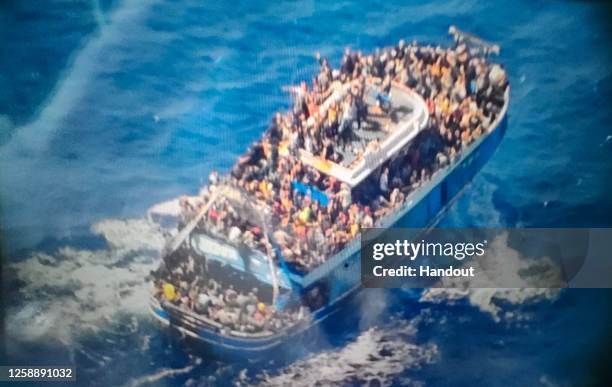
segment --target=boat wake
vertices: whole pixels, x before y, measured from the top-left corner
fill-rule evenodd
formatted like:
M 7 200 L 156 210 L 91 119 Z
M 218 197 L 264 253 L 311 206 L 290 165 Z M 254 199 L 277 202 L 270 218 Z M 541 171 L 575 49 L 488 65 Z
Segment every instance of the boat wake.
M 326 351 L 316 354 L 292 364 L 281 370 L 272 373 L 264 372 L 256 377 L 254 381 L 259 385 L 268 386 L 286 385 L 299 386 L 328 385 L 345 385 L 351 381 L 363 385 L 386 385 L 392 380 L 399 381 L 396 377 L 408 370 L 417 370 L 424 366 L 435 362 L 439 354 L 437 346 L 431 343 L 425 344 L 414 344 L 414 337 L 417 331 L 420 318 L 418 317 L 410 321 L 404 320 L 398 320 L 386 327 L 372 327 L 360 334 L 355 341 L 335 351 Z M 401 385 L 413 385 L 419 383 L 408 376 L 401 377 Z
M 17 305 L 9 305 L 6 324 L 8 338 L 19 341 L 57 340 L 65 344 L 72 344 L 80 334 L 88 331 L 95 332 L 119 315 L 145 315 L 148 292 L 147 274 L 158 265 L 156 259 L 164 243 L 162 235 L 154 226 L 143 220 L 106 220 L 92 226 L 93 232 L 104 237 L 108 243 L 109 248 L 100 250 L 80 250 L 69 247 L 62 248 L 52 255 L 40 252 L 34 253 L 26 259 L 9 265 L 9 283 L 15 284 L 8 298 L 24 301 Z
M 425 290 L 420 297 L 420 302 L 443 303 L 454 303 L 460 300 L 466 300 L 471 305 L 486 313 L 497 322 L 504 320 L 524 320 L 529 316 L 520 310 L 520 306 L 527 304 L 544 301 L 553 301 L 560 295 L 561 289 L 534 287 L 542 283 L 541 278 L 533 276 L 544 275 L 551 279 L 549 283 L 557 283 L 562 284 L 562 274 L 554 264 L 544 257 L 536 262 L 527 260 L 516 250 L 508 246 L 508 232 L 501 234 L 492 241 L 490 249 L 494 252 L 488 256 L 487 269 L 488 280 L 486 282 L 480 279 L 478 283 L 473 281 L 469 285 L 470 289 L 448 288 L 430 288 Z M 507 283 L 511 277 L 511 283 L 522 284 L 523 288 L 496 288 L 494 283 Z M 531 269 L 536 266 L 547 266 L 548 270 L 539 270 L 533 274 Z M 446 285 L 451 285 L 453 281 L 449 280 Z M 462 277 L 461 281 L 465 284 L 466 279 Z
M 159 381 L 165 378 L 189 373 L 193 371 L 202 361 L 199 357 L 193 361 L 193 363 L 181 368 L 176 369 L 170 368 L 163 369 L 151 375 L 146 375 L 142 377 L 132 380 L 125 385 L 127 387 L 135 387 L 143 385 L 148 385 Z

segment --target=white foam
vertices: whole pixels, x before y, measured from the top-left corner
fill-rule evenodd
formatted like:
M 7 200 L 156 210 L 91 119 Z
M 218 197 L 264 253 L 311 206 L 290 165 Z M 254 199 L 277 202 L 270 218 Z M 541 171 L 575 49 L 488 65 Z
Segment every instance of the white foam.
M 92 232 L 98 235 L 103 236 L 112 248 L 112 249 L 122 251 L 154 250 L 158 251 L 162 249 L 165 241 L 161 236 L 157 227 L 153 224 L 143 220 L 132 220 L 108 219 L 98 222 L 92 226 Z
M 439 351 L 435 344 L 429 344 L 417 345 L 411 341 L 416 332 L 420 318 L 418 317 L 411 321 L 401 320 L 384 327 L 373 327 L 361 333 L 355 341 L 339 349 L 321 352 L 294 363 L 277 372 L 271 373 L 264 372 L 257 377 L 259 384 L 273 386 L 283 385 L 300 386 L 327 385 L 342 385 L 352 380 L 364 381 L 367 386 L 369 381 L 378 380 L 382 385 L 386 385 L 396 376 L 408 369 L 418 369 L 437 360 Z
M 559 293 L 559 289 L 531 287 L 542 283 L 542 275 L 547 277 L 545 283 L 562 285 L 560 270 L 549 261 L 545 256 L 536 262 L 524 259 L 520 253 L 508 246 L 508 233 L 502 233 L 489 244 L 490 255 L 488 253 L 486 262 L 479 262 L 489 277 L 469 280 L 469 289 L 459 285 L 466 283 L 466 279 L 445 279 L 443 282 L 445 286 L 456 286 L 456 288 L 430 288 L 425 290 L 420 298 L 420 302 L 451 303 L 464 299 L 483 312 L 488 313 L 494 320 L 499 321 L 503 318 L 522 318 L 521 314 L 504 311 L 500 306 L 502 302 L 514 305 L 521 305 L 528 302 L 535 302 L 555 299 Z M 496 284 L 509 283 L 516 284 L 517 288 L 495 288 Z M 547 270 L 531 271 L 532 266 L 537 263 L 539 269 L 547 268 Z
M 157 256 L 165 240 L 154 226 L 143 220 L 106 220 L 92 226 L 92 231 L 107 238 L 110 248 L 101 250 L 81 250 L 67 247 L 59 249 L 56 254 L 35 253 L 25 260 L 10 265 L 9 267 L 23 284 L 16 293 L 24 302 L 18 307 L 8 310 L 6 324 L 7 336 L 15 340 L 34 341 L 50 338 L 69 344 L 86 331 L 97 330 L 119 314 L 145 315 L 149 288 L 146 276 L 158 266 Z
M 158 217 L 166 217 L 177 218 L 180 216 L 181 210 L 179 198 L 175 198 L 154 205 L 147 210 L 147 216 L 151 219 Z
M 16 152 L 22 149 L 38 151 L 44 150 L 51 136 L 61 130 L 62 122 L 66 115 L 80 98 L 87 89 L 93 73 L 98 67 L 100 53 L 105 46 L 124 38 L 124 30 L 134 23 L 135 19 L 141 16 L 143 12 L 151 5 L 152 1 L 134 0 L 126 0 L 108 17 L 108 23 L 103 23 L 98 19 L 100 30 L 93 38 L 89 40 L 74 58 L 72 66 L 67 70 L 65 75 L 40 111 L 35 120 L 17 129 L 13 137 L 3 148 L 9 147 Z
M 193 363 L 189 365 L 182 368 L 174 369 L 170 368 L 166 368 L 162 369 L 151 375 L 146 375 L 142 377 L 132 380 L 124 385 L 127 387 L 136 387 L 142 385 L 148 385 L 159 381 L 164 378 L 190 373 L 195 367 L 201 363 L 201 359 L 196 358 Z

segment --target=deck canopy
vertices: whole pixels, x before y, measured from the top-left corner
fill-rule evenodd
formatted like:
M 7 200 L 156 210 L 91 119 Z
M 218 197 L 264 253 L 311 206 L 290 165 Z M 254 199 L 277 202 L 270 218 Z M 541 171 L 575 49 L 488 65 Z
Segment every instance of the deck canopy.
M 361 128 L 354 130 L 354 139 L 346 149 L 342 162 L 338 163 L 314 155 L 303 149 L 299 149 L 299 156 L 300 161 L 352 187 L 356 186 L 380 166 L 396 154 L 418 134 L 426 126 L 428 118 L 428 111 L 425 102 L 418 94 L 407 88 L 398 84 L 393 84 L 389 95 L 390 111 L 388 118 L 381 114 L 369 113 L 365 123 Z M 369 107 L 376 104 L 375 100 L 378 92 L 376 86 L 368 84 L 366 90 L 367 94 L 366 101 Z M 337 100 L 339 96 L 334 94 L 330 98 Z

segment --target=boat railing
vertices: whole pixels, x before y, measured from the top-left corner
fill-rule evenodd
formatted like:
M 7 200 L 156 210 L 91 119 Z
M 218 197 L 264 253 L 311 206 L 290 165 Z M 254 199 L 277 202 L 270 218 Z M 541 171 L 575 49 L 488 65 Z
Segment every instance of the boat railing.
M 275 333 L 271 331 L 252 332 L 252 333 L 233 330 L 228 329 L 227 327 L 219 323 L 201 315 L 172 304 L 168 302 L 162 302 L 162 307 L 171 313 L 174 313 L 180 316 L 182 321 L 190 324 L 192 328 L 199 329 L 211 328 L 220 334 L 227 333 L 232 336 L 246 338 L 263 338 L 271 336 Z
M 471 153 L 473 149 L 477 147 L 484 139 L 489 134 L 498 127 L 501 121 L 505 117 L 509 105 L 510 95 L 510 86 L 508 86 L 504 93 L 504 105 L 496 118 L 487 129 L 486 134 L 482 136 L 477 140 L 471 144 L 465 149 L 453 160 L 445 167 L 437 169 L 431 176 L 430 181 L 440 179 L 446 175 L 451 169 L 451 167 L 460 162 Z M 385 228 L 389 227 L 408 210 L 416 202 L 418 202 L 418 195 L 424 194 L 421 189 L 421 185 L 407 194 L 404 201 L 404 202 L 397 210 L 381 218 L 375 227 Z
M 500 51 L 500 46 L 496 44 L 487 41 L 479 37 L 474 34 L 459 30 L 455 25 L 451 25 L 448 31 L 454 38 L 457 43 L 463 42 L 477 49 L 486 55 L 491 54 L 499 55 Z
M 378 145 L 376 149 L 366 150 L 360 160 L 356 161 L 355 165 L 350 168 L 314 155 L 303 149 L 299 149 L 300 160 L 306 164 L 353 187 L 358 184 L 383 162 L 391 157 L 410 141 L 426 126 L 428 118 L 428 112 L 426 104 L 422 97 L 410 89 L 398 83 L 394 82 L 393 87 L 408 96 L 413 106 L 417 113 L 404 122 L 400 122 L 396 128 Z
M 192 312 L 166 301 L 164 301 L 159 303 L 162 308 L 168 311 L 174 312 L 191 318 L 204 324 L 217 329 L 223 329 L 223 325 L 212 320 L 199 314 Z
M 373 169 L 392 156 L 396 153 L 418 134 L 425 126 L 428 120 L 427 107 L 422 97 L 409 88 L 402 85 L 394 81 L 393 87 L 410 96 L 413 106 L 418 112 L 407 121 L 400 123 L 398 127 L 381 143 L 378 149 L 367 151 L 361 160 L 354 169 L 352 176 L 353 180 L 353 186 L 357 184 L 370 174 Z
M 171 316 L 174 315 L 180 318 L 183 322 L 188 324 L 193 329 L 197 331 L 192 333 L 198 334 L 197 330 L 202 329 L 211 329 L 220 334 L 228 334 L 233 337 L 239 338 L 258 339 L 264 339 L 273 336 L 277 338 L 283 335 L 287 335 L 289 330 L 294 329 L 310 319 L 302 318 L 295 324 L 281 328 L 278 332 L 269 330 L 265 330 L 258 332 L 245 332 L 229 329 L 224 325 L 202 315 L 166 301 L 160 302 L 153 296 L 151 296 L 151 302 L 155 308 L 161 308 L 167 311 Z

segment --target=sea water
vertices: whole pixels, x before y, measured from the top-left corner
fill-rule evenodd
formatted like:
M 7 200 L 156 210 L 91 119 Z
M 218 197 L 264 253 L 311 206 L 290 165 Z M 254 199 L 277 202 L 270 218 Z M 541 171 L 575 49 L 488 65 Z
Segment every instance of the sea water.
M 147 273 L 156 266 L 156 254 L 164 242 L 158 231 L 142 220 L 148 207 L 181 194 L 195 194 L 211 170 L 226 171 L 251 142 L 260 136 L 276 110 L 288 108 L 290 100 L 281 87 L 312 78 L 317 68 L 314 56 L 318 51 L 337 65 L 345 46 L 366 52 L 405 39 L 450 45 L 447 29 L 451 23 L 502 46 L 498 60 L 508 70 L 512 92 L 507 133 L 497 152 L 444 218 L 441 226 L 472 227 L 612 226 L 612 133 L 609 108 L 612 92 L 609 10 L 601 3 L 570 1 L 545 2 L 519 1 L 231 2 L 124 0 L 70 2 L 53 0 L 42 2 L 4 1 L 0 7 L 0 220 L 3 251 L 6 256 L 5 338 L 8 364 L 75 364 L 79 385 L 195 385 L 249 383 L 307 385 L 319 379 L 325 384 L 404 383 L 446 384 L 452 378 L 460 385 L 551 385 L 580 384 L 605 364 L 610 322 L 609 291 L 483 290 L 468 292 L 429 291 L 422 295 L 400 291 L 366 290 L 356 298 L 353 319 L 334 319 L 290 362 L 239 364 L 214 360 L 166 336 L 146 313 Z

